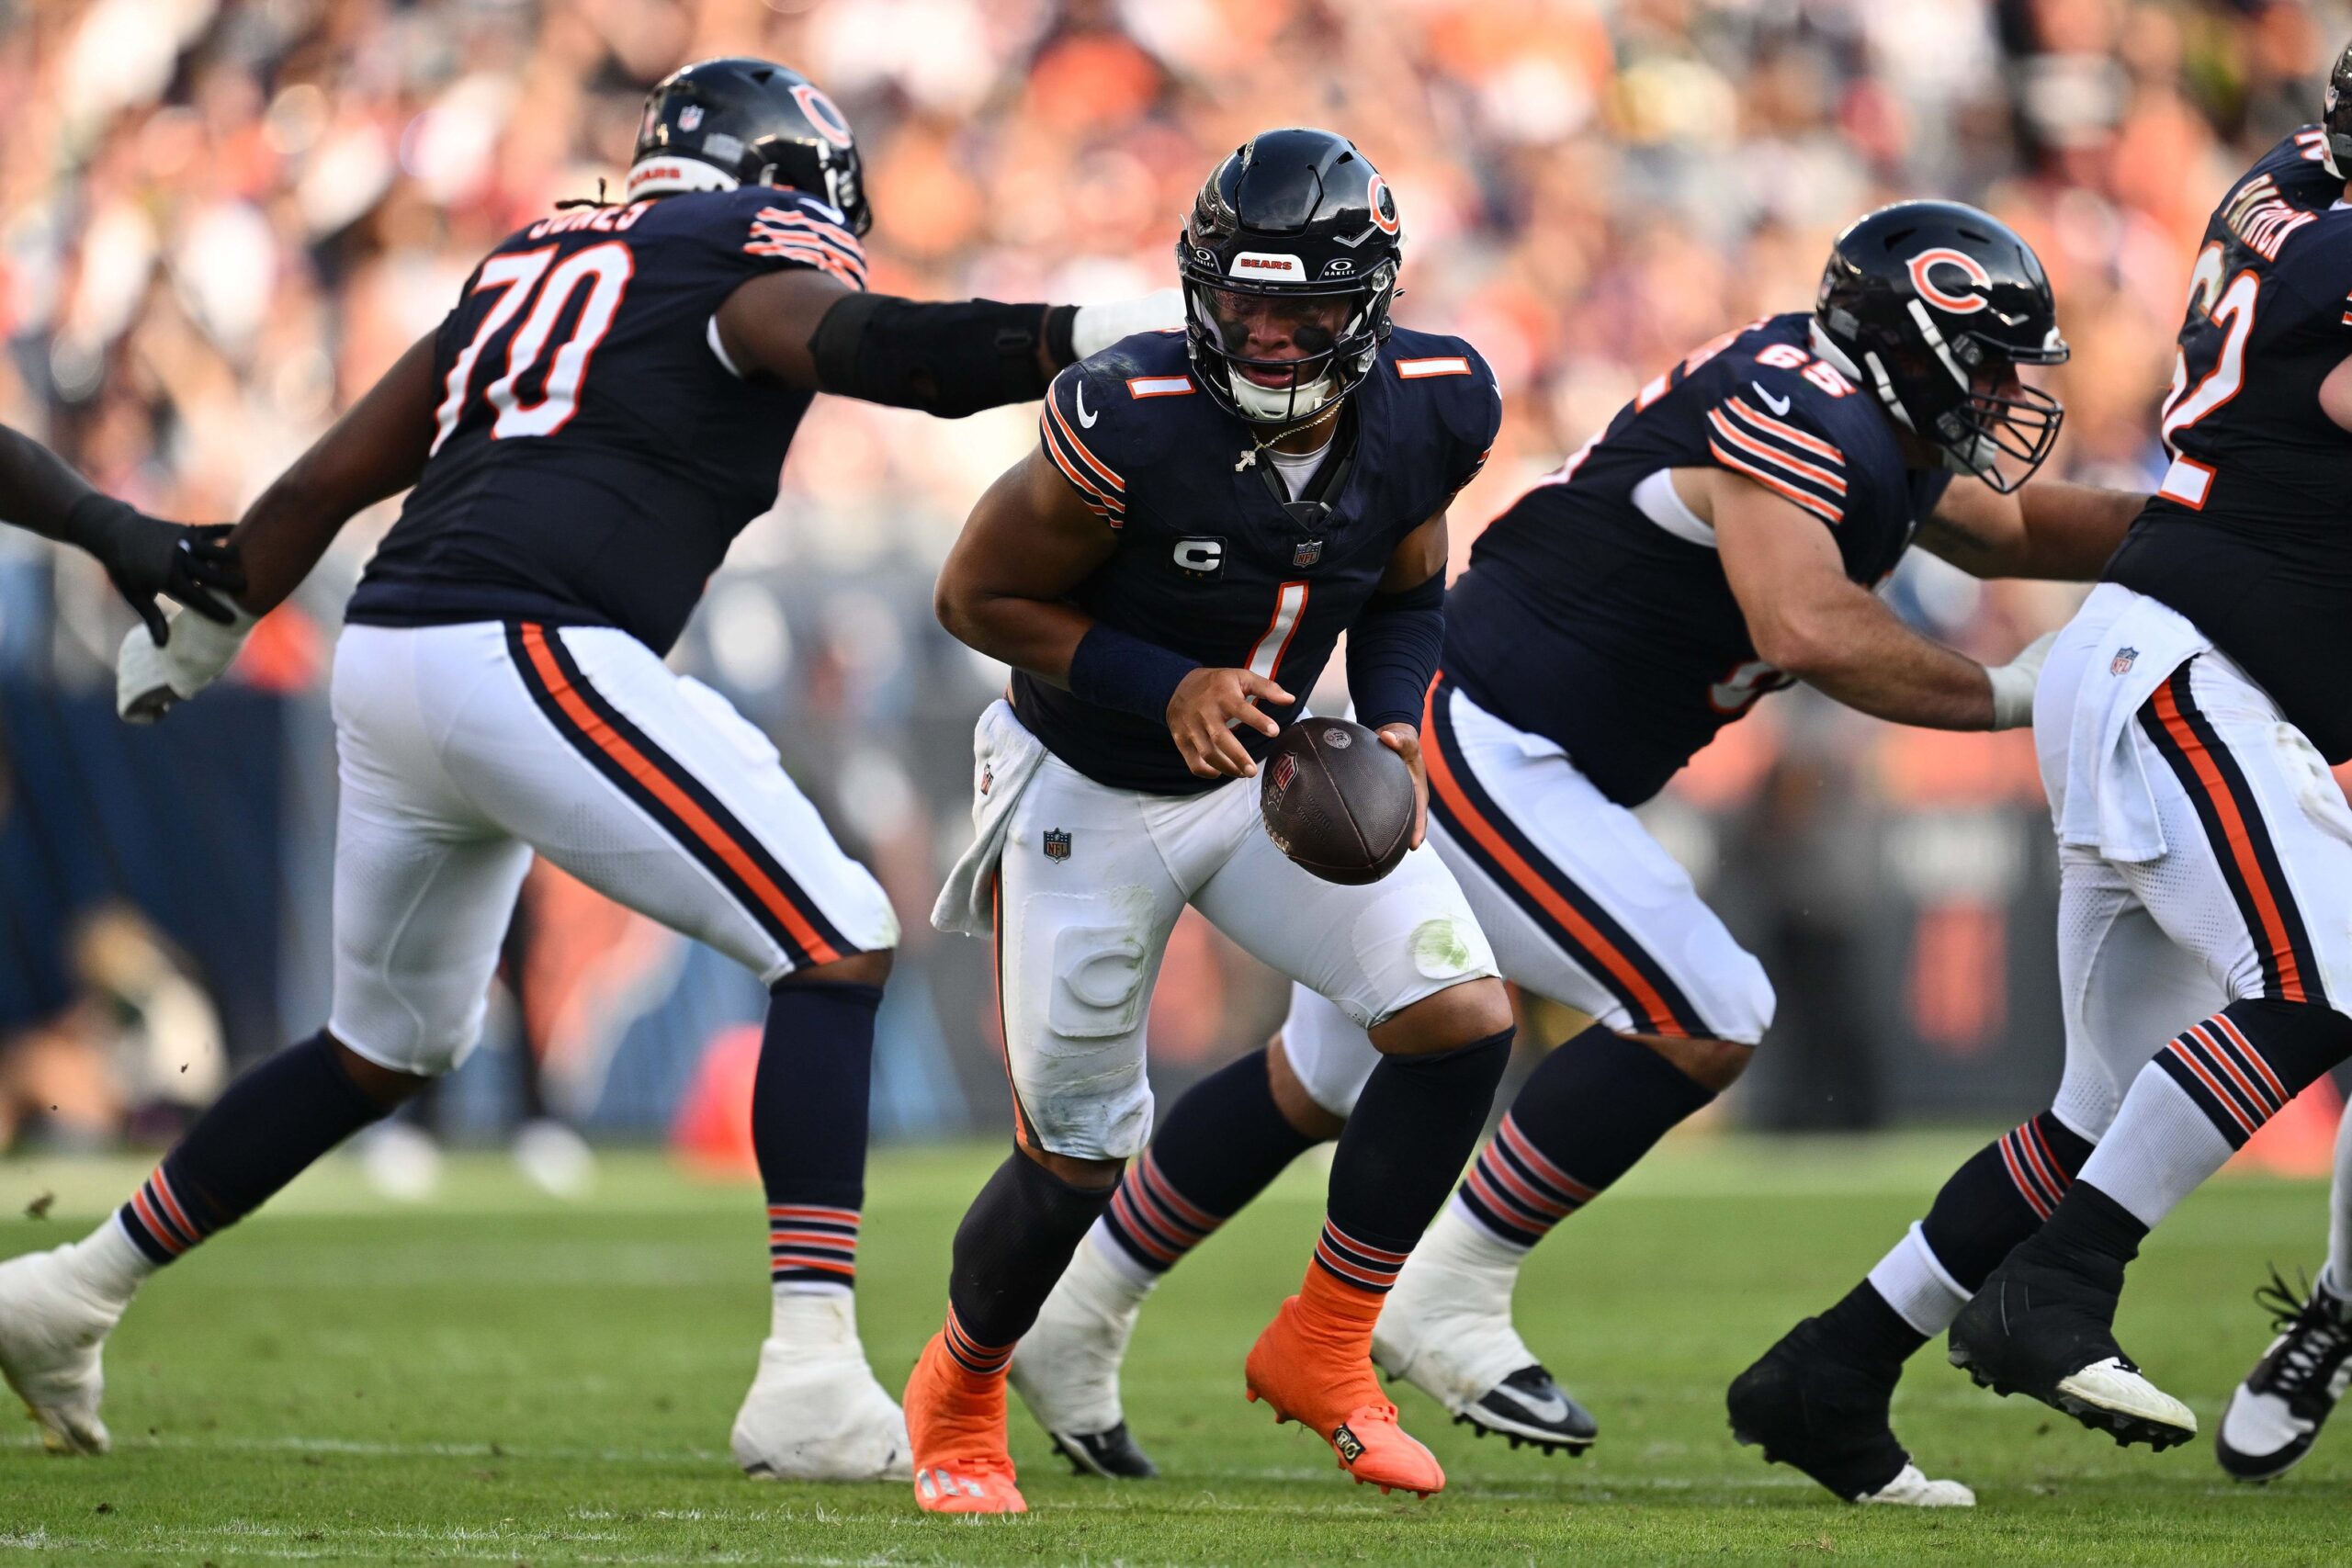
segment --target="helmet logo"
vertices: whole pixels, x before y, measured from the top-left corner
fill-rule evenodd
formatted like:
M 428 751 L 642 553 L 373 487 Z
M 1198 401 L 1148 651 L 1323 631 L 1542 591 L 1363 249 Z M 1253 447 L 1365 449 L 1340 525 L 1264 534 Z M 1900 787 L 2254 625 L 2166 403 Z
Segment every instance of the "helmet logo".
M 682 132 L 691 133 L 696 130 L 703 121 L 704 110 L 699 104 L 689 104 L 680 110 L 677 124 Z
M 846 150 L 854 145 L 854 139 L 845 116 L 822 91 L 811 84 L 802 83 L 791 88 L 791 95 L 813 127 L 833 146 Z
M 1930 268 L 1940 265 L 1957 268 L 1965 277 L 1965 286 L 1989 292 L 1993 283 L 1989 273 L 1975 258 L 1951 247 L 1936 247 L 1922 252 L 1908 261 L 1909 276 L 1916 290 L 1926 302 L 1951 314 L 1971 314 L 1985 310 L 1989 302 L 1984 293 L 1951 293 L 1932 280 Z
M 1338 277 L 1351 276 L 1354 270 L 1352 262 L 1346 258 L 1334 258 L 1327 263 L 1323 270 L 1323 276 L 1328 277 Z
M 1370 175 L 1367 190 L 1367 200 L 1373 222 L 1383 232 L 1393 236 L 1397 233 L 1400 226 L 1398 214 L 1393 196 L 1383 176 L 1375 172 Z
M 1294 280 L 1305 280 L 1307 272 L 1299 258 L 1291 254 L 1243 252 L 1234 256 L 1227 276 L 1272 277 Z

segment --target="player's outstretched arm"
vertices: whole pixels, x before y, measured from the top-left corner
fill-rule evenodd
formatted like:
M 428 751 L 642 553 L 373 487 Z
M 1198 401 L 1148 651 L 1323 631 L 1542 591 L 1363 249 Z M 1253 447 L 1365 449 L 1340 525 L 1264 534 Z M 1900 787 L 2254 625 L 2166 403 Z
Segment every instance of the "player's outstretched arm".
M 1956 479 L 1916 536 L 1916 544 L 1978 578 L 2019 578 L 2080 581 L 2095 581 L 2147 501 L 2145 495 L 2038 478 L 2013 494 L 2002 495 L 1974 479 Z
M 83 548 L 98 560 L 159 644 L 167 638 L 169 629 L 154 596 L 164 593 L 210 619 L 227 624 L 234 613 L 212 591 L 233 593 L 243 586 L 234 553 L 226 546 L 226 525 L 192 527 L 161 521 L 91 487 L 67 464 L 38 441 L 0 425 L 0 518 L 39 535 Z
M 1287 704 L 1293 697 L 1275 683 L 1247 670 L 1204 668 L 1182 654 L 1101 623 L 1067 601 L 1115 550 L 1115 536 L 1038 448 L 1002 475 L 977 504 L 944 566 L 935 592 L 935 611 L 943 626 L 967 646 L 1092 702 L 1165 722 L 1193 773 L 1204 777 L 1253 775 L 1257 767 L 1230 732 L 1233 723 L 1248 723 L 1272 736 L 1280 727 L 1254 705 L 1252 698 Z
M 430 334 L 413 344 L 374 387 L 288 468 L 249 508 L 231 538 L 243 553 L 248 583 L 241 602 L 254 615 L 265 614 L 290 595 L 324 553 L 342 526 L 360 512 L 414 485 L 434 445 L 438 383 L 435 373 L 435 336 Z
M 765 274 L 739 287 L 721 306 L 715 319 L 719 342 L 730 364 L 742 374 L 763 373 L 789 386 L 956 418 L 1007 403 L 1035 400 L 1060 369 L 1123 335 L 1181 321 L 1181 302 L 1174 290 L 1110 306 L 1083 308 L 989 301 L 922 302 L 855 291 L 824 272 L 794 269 Z
M 118 712 L 131 723 L 151 723 L 210 684 L 229 668 L 255 621 L 288 597 L 317 562 L 341 527 L 356 513 L 414 484 L 429 454 L 434 436 L 436 386 L 432 336 L 413 346 L 384 377 L 250 506 L 229 540 L 241 555 L 245 575 L 238 613 L 228 626 L 185 625 L 166 647 L 134 628 L 118 655 Z
M 1852 707 L 1892 721 L 1948 729 L 2006 728 L 2030 722 L 2033 679 L 2040 666 L 2041 643 L 2016 665 L 1993 671 L 1906 627 L 1879 599 L 1847 578 L 1833 536 L 1819 520 L 1747 478 L 1712 468 L 1675 470 L 1678 492 L 1713 528 L 1722 564 L 1760 658 Z
M 1378 731 L 1384 743 L 1405 759 L 1415 783 L 1416 810 L 1411 847 L 1418 848 L 1425 837 L 1428 785 L 1419 741 L 1423 699 L 1442 656 L 1445 577 L 1448 556 L 1447 511 L 1441 510 L 1399 541 L 1373 595 L 1348 630 L 1347 679 L 1358 720 Z

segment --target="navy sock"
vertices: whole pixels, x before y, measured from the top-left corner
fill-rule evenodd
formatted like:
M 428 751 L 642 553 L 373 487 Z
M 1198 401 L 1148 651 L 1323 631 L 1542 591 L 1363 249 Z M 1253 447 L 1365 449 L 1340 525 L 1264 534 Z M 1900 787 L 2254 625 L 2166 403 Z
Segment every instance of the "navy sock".
M 1947 1180 L 1921 1225 L 1921 1235 L 1951 1280 L 1972 1295 L 2010 1250 L 2040 1228 L 2069 1190 L 2093 1145 L 2044 1111 L 1982 1149 Z
M 1164 1272 L 1254 1198 L 1315 1141 L 1293 1128 L 1273 1100 L 1265 1050 L 1240 1058 L 1199 1082 L 1178 1100 L 1145 1153 L 1125 1173 L 1104 1219 L 1109 1233 L 1136 1262 L 1152 1273 Z
M 1866 1279 L 1818 1318 L 1833 1348 L 1860 1364 L 1898 1377 L 1903 1363 L 1927 1342 L 1928 1337 L 1913 1328 Z
M 1316 1260 L 1344 1284 L 1385 1294 L 1404 1260 L 1443 1203 L 1485 1122 L 1508 1060 L 1514 1032 L 1509 1029 L 1454 1050 L 1423 1055 L 1385 1055 L 1370 1077 L 1337 1145 L 1329 1182 L 1327 1224 Z
M 2122 1267 L 2133 1260 L 2150 1228 L 2109 1195 L 2090 1183 L 2078 1180 L 2042 1227 L 2038 1240 L 2060 1250 L 2096 1258 L 2111 1267 L 2119 1280 Z
M 1113 1190 L 1074 1187 L 1017 1150 L 1002 1163 L 970 1206 L 955 1236 L 950 1287 L 949 1346 L 969 1371 L 988 1375 L 1003 1370 L 1018 1339 L 1029 1329 L 1082 1237 L 1109 1203 Z
M 1530 1248 L 1560 1221 L 1589 1201 L 1631 1168 L 1668 1130 L 1710 1102 L 1714 1095 L 1656 1051 L 1596 1024 L 1554 1049 L 1529 1078 L 1459 1191 L 1461 1201 L 1484 1228 L 1504 1243 Z
M 767 1201 L 771 1283 L 797 1289 L 854 1288 L 861 1223 L 876 1018 L 883 993 L 879 985 L 786 981 L 774 987 L 752 1093 L 752 1134 Z
M 118 1215 L 126 1232 L 151 1261 L 166 1263 L 255 1209 L 345 1138 L 387 1113 L 345 1072 L 331 1037 L 322 1032 L 272 1056 L 242 1074 L 196 1121 Z

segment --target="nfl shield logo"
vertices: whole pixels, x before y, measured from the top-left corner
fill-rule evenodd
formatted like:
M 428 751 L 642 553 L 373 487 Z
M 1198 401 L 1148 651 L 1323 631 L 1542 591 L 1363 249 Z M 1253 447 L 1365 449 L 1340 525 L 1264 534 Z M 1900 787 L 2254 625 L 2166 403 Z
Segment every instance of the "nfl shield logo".
M 2111 676 L 2120 676 L 2131 670 L 2138 656 L 2136 649 L 2127 646 L 2117 651 L 2110 663 L 2109 671 Z
M 678 118 L 678 126 L 681 131 L 690 133 L 697 130 L 704 117 L 702 106 L 690 104 L 682 109 Z
M 1317 539 L 1299 543 L 1294 547 L 1293 567 L 1301 568 L 1311 567 L 1318 563 L 1325 541 Z
M 1049 862 L 1066 862 L 1071 855 L 1072 841 L 1070 833 L 1062 829 L 1049 829 L 1043 831 L 1043 853 Z

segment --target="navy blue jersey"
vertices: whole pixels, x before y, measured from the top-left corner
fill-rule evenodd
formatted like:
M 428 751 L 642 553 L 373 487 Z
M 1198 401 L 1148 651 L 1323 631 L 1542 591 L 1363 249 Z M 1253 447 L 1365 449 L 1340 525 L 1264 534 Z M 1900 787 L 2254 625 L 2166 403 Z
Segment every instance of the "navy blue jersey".
M 1817 518 L 1832 534 L 1850 580 L 1872 587 L 1891 571 L 1950 477 L 1906 469 L 1890 422 L 1876 400 L 1811 353 L 1810 315 L 1793 312 L 1762 320 L 1708 343 L 1643 389 L 1594 441 L 1508 509 L 1476 541 L 1469 569 L 1449 594 L 1444 669 L 1480 705 L 1516 727 L 1554 739 L 1610 799 L 1631 806 L 1650 797 L 1722 728 L 1791 679 L 1758 658 L 1706 525 L 1674 496 L 1668 470 L 1714 466 L 1750 478 Z
M 1115 553 L 1080 586 L 1071 602 L 1101 622 L 1215 668 L 1251 668 L 1301 698 L 1314 686 L 1338 639 L 1374 592 L 1401 539 L 1442 508 L 1485 460 L 1499 424 L 1500 399 L 1487 364 L 1462 340 L 1396 329 L 1341 417 L 1340 432 L 1306 495 L 1329 502 L 1328 515 L 1304 526 L 1266 485 L 1265 457 L 1239 465 L 1255 442 L 1250 428 L 1198 390 L 1181 333 L 1139 333 L 1062 371 L 1050 388 L 1042 421 L 1044 450 L 1116 537 Z M 1097 705 L 1020 671 L 1012 690 L 1016 713 L 1055 754 L 1099 784 L 1176 795 L 1213 787 L 1189 772 L 1164 722 Z M 1248 728 L 1235 730 L 1253 758 L 1263 758 L 1273 739 Z M 1287 728 L 1297 705 L 1267 710 Z
M 435 367 L 442 389 L 432 456 L 351 601 L 349 620 L 389 626 L 514 618 L 620 627 L 660 652 L 671 647 L 738 531 L 774 503 L 785 455 L 812 395 L 734 372 L 719 355 L 713 313 L 744 281 L 778 267 L 817 267 L 862 288 L 863 253 L 832 208 L 793 191 L 752 186 L 570 211 L 516 231 L 482 261 L 436 336 Z
M 2352 667 L 2352 526 L 2344 513 L 2352 490 L 2352 434 L 2326 417 L 2317 399 L 2321 382 L 2352 350 L 2352 209 L 2338 206 L 2345 186 L 2321 164 L 2322 130 L 2312 126 L 2284 139 L 2234 184 L 2211 218 L 2194 271 L 2172 387 L 2162 414 L 2162 433 L 2175 457 L 2165 480 L 2107 568 L 2107 578 L 2158 599 L 2189 617 L 2262 686 L 2333 763 L 2352 760 L 2352 709 L 2343 673 Z

